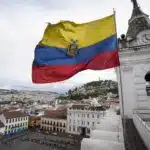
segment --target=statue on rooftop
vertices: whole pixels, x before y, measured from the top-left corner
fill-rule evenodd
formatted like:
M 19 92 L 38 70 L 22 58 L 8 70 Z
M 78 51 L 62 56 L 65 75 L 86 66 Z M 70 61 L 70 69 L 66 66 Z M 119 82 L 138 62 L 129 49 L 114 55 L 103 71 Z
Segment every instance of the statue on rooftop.
M 137 0 L 131 0 L 133 4 L 133 7 L 135 8 L 139 7 L 138 6 Z

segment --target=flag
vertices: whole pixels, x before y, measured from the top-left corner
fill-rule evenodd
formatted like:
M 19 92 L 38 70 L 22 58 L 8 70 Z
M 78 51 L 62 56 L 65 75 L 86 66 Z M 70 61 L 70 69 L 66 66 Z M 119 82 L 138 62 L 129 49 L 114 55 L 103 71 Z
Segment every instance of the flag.
M 36 47 L 35 50 L 35 54 L 33 63 L 32 68 L 32 79 L 33 83 L 49 83 L 61 81 L 68 79 L 76 74 L 81 71 L 89 69 L 94 70 L 101 70 L 115 67 L 119 66 L 118 52 L 117 45 L 117 39 L 115 23 L 115 16 L 111 15 L 99 20 L 93 21 L 87 23 L 79 24 L 69 21 L 62 21 L 56 24 L 48 24 L 46 28 L 42 39 Z

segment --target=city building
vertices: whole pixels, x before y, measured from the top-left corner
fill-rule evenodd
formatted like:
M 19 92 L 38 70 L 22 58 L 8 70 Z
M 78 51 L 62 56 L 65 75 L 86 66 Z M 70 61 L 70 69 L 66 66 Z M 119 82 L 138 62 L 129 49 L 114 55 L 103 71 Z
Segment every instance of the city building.
M 9 135 L 19 132 L 23 131 L 27 129 L 28 129 L 28 117 L 25 113 L 18 111 L 14 111 L 10 112 L 5 112 L 1 114 L 0 115 L 0 121 L 4 124 L 5 128 L 4 135 Z
M 41 117 L 41 129 L 45 132 L 49 133 L 56 132 L 66 132 L 66 127 L 67 122 L 66 109 L 64 110 L 52 110 L 46 111 L 44 116 Z
M 94 106 L 83 104 L 75 104 L 77 105 L 72 105 L 67 111 L 67 132 L 71 134 L 84 135 L 82 136 L 89 135 L 90 135 L 91 130 L 94 130 L 97 124 L 100 124 L 100 118 L 104 116 L 105 114 L 105 109 L 101 106 Z

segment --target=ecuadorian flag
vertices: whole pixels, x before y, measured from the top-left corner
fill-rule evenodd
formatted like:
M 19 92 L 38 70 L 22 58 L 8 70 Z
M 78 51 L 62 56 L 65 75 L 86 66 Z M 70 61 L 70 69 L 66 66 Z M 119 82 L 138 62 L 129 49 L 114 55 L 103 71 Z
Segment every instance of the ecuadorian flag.
M 73 22 L 67 21 L 60 22 L 56 24 L 48 24 L 44 34 L 43 38 L 35 48 L 35 55 L 32 68 L 32 79 L 33 83 L 48 83 L 66 80 L 74 75 L 79 72 L 87 69 L 96 70 L 101 70 L 115 67 L 119 66 L 118 52 L 117 45 L 117 40 L 115 22 L 115 16 L 111 15 L 102 19 L 86 23 L 81 24 L 77 24 Z

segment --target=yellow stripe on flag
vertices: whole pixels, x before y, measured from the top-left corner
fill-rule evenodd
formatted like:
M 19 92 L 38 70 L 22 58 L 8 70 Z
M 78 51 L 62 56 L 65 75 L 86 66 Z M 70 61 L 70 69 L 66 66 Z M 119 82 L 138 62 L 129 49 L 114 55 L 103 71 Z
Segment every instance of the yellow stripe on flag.
M 115 20 L 114 15 L 110 15 L 112 16 L 105 17 L 105 18 L 90 22 L 81 24 L 77 24 L 73 22 L 67 21 L 60 22 L 56 24 L 48 25 L 44 33 L 43 39 L 41 40 L 39 44 L 42 45 L 55 47 L 62 48 L 67 48 L 70 44 L 71 40 L 77 40 L 78 48 L 81 48 L 89 46 L 97 43 L 106 39 L 111 36 L 116 34 L 115 27 Z

